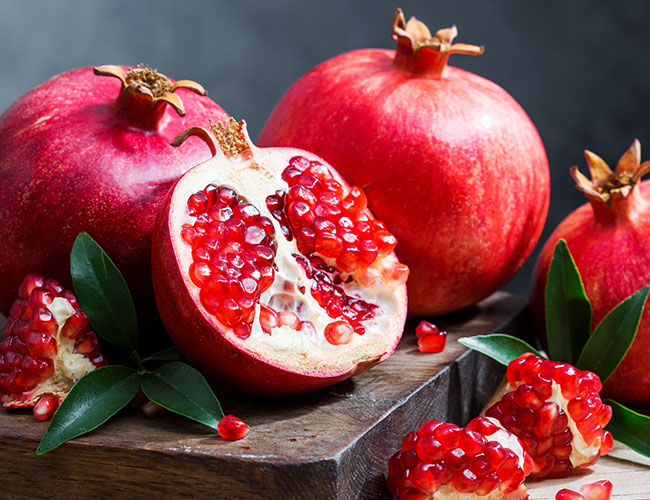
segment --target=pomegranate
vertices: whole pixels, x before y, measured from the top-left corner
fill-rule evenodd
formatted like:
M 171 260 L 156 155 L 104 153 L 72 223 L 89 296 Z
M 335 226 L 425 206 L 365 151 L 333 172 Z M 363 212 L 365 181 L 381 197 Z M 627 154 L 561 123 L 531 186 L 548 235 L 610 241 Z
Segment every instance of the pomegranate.
M 19 287 L 19 295 L 11 307 L 10 314 L 4 328 L 4 339 L 0 344 L 0 390 L 3 405 L 8 408 L 33 407 L 35 417 L 39 420 L 49 419 L 77 380 L 87 373 L 107 364 L 101 353 L 97 335 L 91 330 L 87 316 L 80 308 L 73 293 L 65 289 L 56 281 L 37 274 L 28 274 Z
M 446 65 L 450 53 L 482 54 L 482 47 L 453 43 L 456 27 L 438 31 L 433 37 L 425 25 L 413 17 L 407 24 L 399 8 L 393 18 L 393 36 L 397 41 L 397 50 L 363 49 L 342 54 L 317 66 L 293 84 L 276 106 L 259 139 L 260 146 L 286 146 L 307 149 L 325 158 L 349 181 L 364 188 L 370 208 L 398 238 L 397 256 L 412 270 L 408 285 L 410 315 L 432 315 L 452 312 L 475 303 L 505 284 L 527 259 L 541 234 L 549 203 L 549 171 L 545 151 L 537 131 L 521 107 L 499 86 L 474 74 Z
M 418 325 L 415 331 L 418 338 L 418 348 L 420 352 L 438 353 L 443 351 L 446 342 L 447 332 L 445 331 L 441 331 L 438 327 L 431 323 L 423 320 Z
M 518 436 L 525 450 L 534 460 L 533 477 L 564 477 L 577 467 L 585 467 L 594 464 L 599 456 L 610 452 L 613 445 L 612 435 L 604 429 L 612 415 L 611 407 L 602 403 L 599 393 L 602 387 L 598 376 L 591 372 L 579 370 L 570 365 L 546 360 L 527 352 L 509 363 L 507 370 L 507 380 L 494 396 L 484 414 L 499 421 L 508 430 Z
M 181 150 L 168 147 L 171 140 L 191 122 L 206 120 L 211 116 L 226 117 L 226 113 L 205 95 L 205 90 L 197 83 L 185 80 L 174 82 L 150 68 L 138 67 L 129 69 L 113 66 L 101 66 L 74 70 L 56 76 L 19 99 L 0 118 L 0 231 L 4 237 L 0 249 L 0 272 L 4 286 L 0 290 L 0 312 L 7 315 L 13 299 L 12 293 L 27 272 L 35 271 L 60 277 L 65 286 L 72 286 L 69 271 L 69 254 L 76 235 L 86 230 L 98 241 L 122 271 L 135 297 L 141 322 L 151 329 L 151 315 L 156 315 L 150 276 L 150 248 L 153 226 L 163 198 L 174 181 L 186 170 L 209 157 L 198 141 Z
M 233 415 L 227 415 L 219 421 L 217 428 L 219 434 L 223 439 L 230 440 L 238 440 L 243 438 L 248 434 L 249 426 L 241 420 Z
M 543 247 L 536 264 L 530 302 L 536 324 L 542 337 L 545 330 L 544 300 L 547 275 L 556 243 L 560 238 L 565 240 L 581 275 L 586 294 L 592 305 L 594 328 L 618 303 L 650 282 L 650 205 L 646 200 L 650 193 L 650 183 L 639 181 L 650 169 L 650 161 L 640 164 L 640 143 L 636 140 L 620 159 L 614 173 L 600 157 L 589 151 L 584 152 L 591 175 L 591 181 L 573 166 L 570 171 L 578 189 L 590 200 L 570 214 L 559 224 Z M 635 404 L 650 404 L 650 372 L 647 368 L 647 354 L 650 350 L 650 307 L 646 304 L 635 340 L 623 361 L 605 384 L 603 394 L 624 403 Z
M 522 483 L 533 467 L 531 459 L 515 436 L 502 427 L 499 422 L 491 418 L 476 417 L 463 429 L 451 423 L 445 423 L 435 420 L 428 421 L 417 430 L 410 433 L 404 438 L 401 449 L 389 459 L 387 481 L 390 491 L 400 500 L 446 500 L 479 498 L 486 500 L 524 500 L 528 498 L 526 486 Z
M 612 488 L 612 483 L 606 479 L 592 483 L 583 485 L 580 489 L 580 493 L 567 489 L 562 489 L 558 491 L 555 497 L 555 500 L 610 500 Z
M 250 143 L 243 122 L 212 125 L 212 133 L 200 127 L 190 128 L 173 143 L 179 145 L 193 134 L 207 141 L 214 157 L 183 175 L 168 193 L 156 225 L 153 242 L 153 267 L 154 289 L 163 322 L 176 345 L 194 365 L 218 383 L 226 382 L 247 392 L 275 395 L 300 393 L 338 382 L 387 358 L 393 352 L 401 336 L 406 314 L 406 281 L 409 269 L 394 256 L 395 237 L 367 210 L 365 196 L 359 188 L 350 186 L 325 162 L 309 152 L 287 148 L 260 149 Z

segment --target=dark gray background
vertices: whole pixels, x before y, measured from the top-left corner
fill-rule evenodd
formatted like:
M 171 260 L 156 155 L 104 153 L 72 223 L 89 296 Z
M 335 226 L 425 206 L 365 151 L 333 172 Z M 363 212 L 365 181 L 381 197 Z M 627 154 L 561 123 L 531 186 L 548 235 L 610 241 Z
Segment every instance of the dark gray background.
M 0 1 L 0 112 L 30 89 L 57 73 L 81 66 L 147 63 L 175 79 L 188 78 L 202 83 L 213 98 L 233 116 L 247 119 L 252 137 L 256 138 L 277 100 L 291 83 L 313 66 L 344 51 L 368 47 L 392 47 L 391 20 L 395 7 L 402 6 L 407 17 L 416 15 L 434 30 L 454 24 L 460 28 L 458 41 L 486 45 L 483 57 L 453 56 L 452 63 L 498 82 L 520 102 L 537 126 L 548 152 L 552 178 L 551 207 L 543 240 L 566 214 L 585 200 L 575 190 L 567 172 L 571 164 L 583 166 L 582 149 L 590 148 L 612 164 L 637 136 L 650 152 L 650 1 L 640 0 L 534 0 L 394 1 L 245 1 L 231 2 L 202 0 L 112 1 Z M 505 288 L 527 295 L 535 254 L 521 271 Z

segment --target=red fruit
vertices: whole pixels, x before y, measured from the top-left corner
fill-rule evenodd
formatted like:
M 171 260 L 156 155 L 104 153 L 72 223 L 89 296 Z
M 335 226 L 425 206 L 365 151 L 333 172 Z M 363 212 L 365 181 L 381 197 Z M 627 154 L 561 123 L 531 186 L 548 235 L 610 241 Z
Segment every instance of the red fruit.
M 0 343 L 0 390 L 3 406 L 9 408 L 32 407 L 37 420 L 48 420 L 77 380 L 90 371 L 106 364 L 100 352 L 96 334 L 91 330 L 86 316 L 79 307 L 73 294 L 51 279 L 45 280 L 42 275 L 28 274 L 19 287 L 19 296 L 14 302 L 4 330 L 4 339 Z M 45 295 L 43 286 L 47 286 L 49 291 Z
M 446 331 L 440 331 L 438 327 L 429 322 L 422 320 L 416 328 L 416 334 L 418 338 L 418 348 L 420 352 L 437 353 L 443 351 L 445 345 L 447 333 Z
M 151 232 L 162 200 L 174 181 L 186 170 L 209 157 L 201 143 L 193 142 L 181 150 L 168 147 L 173 138 L 191 123 L 211 117 L 226 118 L 226 113 L 205 95 L 204 89 L 196 83 L 185 80 L 175 82 L 149 68 L 124 68 L 113 66 L 101 66 L 70 71 L 54 77 L 22 97 L 0 116 L 0 230 L 3 240 L 0 250 L 0 273 L 4 285 L 0 290 L 0 312 L 6 315 L 13 300 L 13 293 L 27 273 L 33 270 L 61 277 L 64 285 L 70 287 L 69 254 L 75 238 L 80 231 L 87 231 L 98 241 L 124 274 L 136 300 L 140 321 L 150 327 L 151 322 L 147 316 L 157 315 L 151 288 L 150 263 Z
M 561 238 L 566 241 L 579 272 L 592 307 L 594 328 L 618 303 L 650 282 L 650 204 L 646 201 L 650 196 L 650 182 L 640 182 L 641 177 L 650 170 L 650 161 L 640 164 L 640 143 L 636 139 L 629 150 L 622 156 L 614 173 L 601 158 L 589 151 L 584 152 L 592 180 L 588 180 L 575 166 L 569 170 L 578 188 L 590 200 L 570 214 L 559 224 L 545 244 L 536 264 L 531 295 L 531 306 L 540 336 L 545 337 L 544 294 L 548 271 L 556 243 Z M 650 404 L 650 372 L 647 368 L 647 354 L 650 350 L 650 307 L 646 304 L 635 340 L 624 359 L 606 383 L 603 394 L 624 403 L 645 405 Z
M 580 493 L 567 489 L 562 489 L 555 495 L 555 500 L 610 500 L 612 488 L 612 483 L 607 480 L 600 481 L 585 485 L 580 488 Z
M 219 434 L 223 439 L 230 440 L 238 440 L 244 438 L 247 434 L 249 430 L 249 426 L 244 422 L 233 415 L 227 415 L 219 421 L 217 428 Z
M 418 431 L 409 433 L 403 441 L 401 450 L 391 457 L 388 463 L 387 483 L 394 496 L 400 499 L 407 498 L 439 499 L 450 498 L 483 498 L 516 500 L 529 498 L 523 482 L 532 469 L 532 461 L 517 438 L 507 431 L 495 419 L 479 417 L 472 420 L 463 430 L 454 425 L 433 420 L 422 425 Z
M 163 321 L 174 342 L 192 363 L 214 380 L 226 381 L 242 390 L 269 395 L 294 394 L 333 384 L 386 359 L 394 350 L 402 332 L 406 311 L 406 269 L 386 246 L 387 254 L 363 252 L 365 240 L 375 244 L 387 231 L 364 206 L 361 189 L 351 189 L 335 171 L 312 153 L 286 148 L 259 149 L 250 143 L 242 122 L 231 121 L 226 125 L 220 123 L 212 127 L 215 138 L 200 126 L 188 130 L 174 142 L 179 145 L 192 134 L 206 140 L 215 157 L 182 176 L 169 193 L 154 231 L 153 258 L 154 289 Z M 219 244 L 213 243 L 207 229 L 222 223 L 229 229 L 214 231 Z M 339 254 L 321 241 L 341 241 Z
M 611 417 L 611 407 L 602 404 L 599 393 L 601 386 L 597 376 L 590 372 L 578 370 L 569 365 L 543 359 L 527 352 L 509 363 L 507 371 L 507 381 L 492 398 L 484 415 L 497 419 L 508 430 L 518 436 L 525 450 L 534 460 L 533 477 L 564 477 L 577 467 L 585 467 L 594 463 L 600 455 L 604 455 L 611 451 L 613 443 L 611 434 L 603 429 Z
M 399 241 L 396 253 L 413 270 L 408 283 L 410 315 L 436 315 L 451 312 L 475 303 L 505 284 L 527 259 L 541 234 L 549 203 L 549 171 L 546 155 L 537 131 L 521 107 L 501 87 L 472 73 L 446 65 L 450 53 L 481 54 L 483 48 L 451 42 L 457 33 L 455 27 L 431 34 L 424 24 L 413 18 L 407 24 L 398 8 L 393 21 L 393 38 L 397 40 L 397 50 L 367 49 L 344 53 L 321 64 L 299 79 L 281 98 L 258 139 L 262 146 L 290 146 L 310 150 L 326 159 L 349 181 L 364 188 L 369 208 L 382 220 Z

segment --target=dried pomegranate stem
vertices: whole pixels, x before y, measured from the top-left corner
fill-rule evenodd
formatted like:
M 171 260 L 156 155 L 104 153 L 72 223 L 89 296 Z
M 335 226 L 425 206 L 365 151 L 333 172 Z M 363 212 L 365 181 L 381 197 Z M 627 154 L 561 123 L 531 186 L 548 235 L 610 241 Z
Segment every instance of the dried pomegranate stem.
M 397 40 L 396 56 L 394 61 L 395 65 L 416 74 L 437 78 L 442 77 L 449 56 L 455 53 L 471 55 L 482 55 L 485 47 L 461 43 L 452 43 L 457 34 L 456 26 L 439 30 L 432 36 L 430 31 L 426 25 L 414 17 L 411 17 L 407 24 L 402 10 L 397 8 L 393 17 L 393 39 Z

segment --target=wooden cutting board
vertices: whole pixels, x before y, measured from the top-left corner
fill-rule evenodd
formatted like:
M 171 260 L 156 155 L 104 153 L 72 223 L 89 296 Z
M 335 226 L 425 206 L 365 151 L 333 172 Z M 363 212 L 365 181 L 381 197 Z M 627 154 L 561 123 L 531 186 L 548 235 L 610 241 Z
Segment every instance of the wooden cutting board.
M 525 300 L 500 291 L 467 311 L 435 320 L 450 333 L 443 354 L 422 354 L 417 349 L 413 323 L 408 323 L 398 350 L 388 361 L 352 379 L 305 396 L 268 400 L 217 392 L 226 413 L 234 413 L 252 426 L 247 438 L 232 443 L 220 439 L 211 429 L 173 415 L 150 421 L 133 410 L 122 412 L 98 430 L 66 444 L 44 456 L 37 457 L 34 451 L 47 425 L 36 422 L 30 412 L 0 411 L 0 499 L 87 499 L 110 498 L 147 499 L 186 498 L 315 500 L 320 499 L 391 499 L 385 485 L 386 461 L 399 447 L 403 436 L 432 417 L 462 424 L 477 415 L 504 373 L 503 367 L 485 357 L 465 349 L 455 341 L 458 337 L 495 331 L 526 333 Z M 543 483 L 530 488 L 544 493 Z

